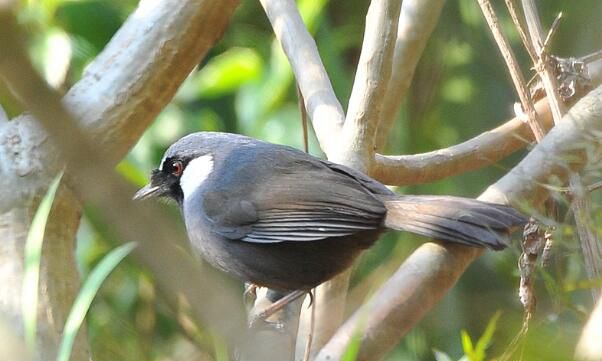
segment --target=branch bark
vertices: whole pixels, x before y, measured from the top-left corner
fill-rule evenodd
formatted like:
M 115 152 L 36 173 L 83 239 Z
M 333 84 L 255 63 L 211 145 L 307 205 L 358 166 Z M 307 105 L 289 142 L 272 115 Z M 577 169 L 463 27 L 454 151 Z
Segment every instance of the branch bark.
M 369 172 L 374 155 L 376 134 L 384 103 L 384 98 L 389 85 L 390 76 L 392 72 L 393 57 L 401 7 L 401 0 L 373 0 L 370 5 L 367 16 L 363 43 L 352 91 L 349 101 L 349 106 L 343 131 L 343 137 L 342 148 L 337 153 L 329 154 L 329 159 L 364 172 Z
M 368 303 L 358 309 L 354 314 L 337 332 L 329 342 L 320 352 L 316 360 L 321 361 L 340 359 L 355 334 L 360 333 L 360 350 L 357 360 L 377 360 L 382 358 L 399 340 L 447 291 L 471 262 L 483 252 L 479 249 L 430 243 L 422 246 L 408 258 L 396 273 L 374 296 Z M 547 194 L 546 184 L 553 179 L 566 179 L 569 173 L 589 162 L 596 162 L 600 160 L 589 158 L 602 148 L 602 85 L 578 102 L 557 126 L 510 172 L 485 191 L 478 199 L 497 203 L 516 204 L 527 201 L 533 207 L 538 207 Z

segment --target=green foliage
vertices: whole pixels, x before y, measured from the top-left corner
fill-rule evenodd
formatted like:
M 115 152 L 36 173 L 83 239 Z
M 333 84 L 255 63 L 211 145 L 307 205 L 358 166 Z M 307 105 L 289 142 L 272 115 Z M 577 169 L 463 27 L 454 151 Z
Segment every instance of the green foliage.
M 22 309 L 26 343 L 30 349 L 34 349 L 36 344 L 38 301 L 38 289 L 40 266 L 41 262 L 42 248 L 46 225 L 55 196 L 62 177 L 62 172 L 52 181 L 33 218 L 28 234 L 25 246 L 25 263 L 24 276 L 22 290 L 22 298 L 23 302 Z
M 466 330 L 461 330 L 461 343 L 465 355 L 460 358 L 459 361 L 486 361 L 486 351 L 492 342 L 494 333 L 499 319 L 501 315 L 501 311 L 497 311 L 489 321 L 485 330 L 474 346 L 474 344 L 470 336 Z M 447 354 L 437 349 L 433 349 L 433 353 L 435 357 L 436 361 L 452 361 L 452 358 Z
M 106 255 L 98 265 L 93 270 L 85 281 L 76 298 L 67 319 L 63 329 L 63 334 L 57 356 L 57 361 L 68 361 L 71 353 L 74 341 L 92 302 L 103 282 L 113 270 L 135 247 L 135 243 L 128 243 L 116 248 Z
M 361 343 L 361 336 L 359 333 L 355 333 L 351 339 L 341 359 L 341 361 L 354 361 L 356 360 L 359 353 L 359 351 Z

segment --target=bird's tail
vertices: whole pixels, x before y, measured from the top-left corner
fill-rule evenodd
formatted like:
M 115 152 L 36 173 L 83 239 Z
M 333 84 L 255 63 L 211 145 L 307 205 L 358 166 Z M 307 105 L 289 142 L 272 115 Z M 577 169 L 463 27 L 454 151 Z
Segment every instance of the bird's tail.
M 382 196 L 382 200 L 387 208 L 387 213 L 384 224 L 386 228 L 405 231 L 441 240 L 473 246 L 484 246 L 498 250 L 508 246 L 511 232 L 515 229 L 526 224 L 527 218 L 511 207 L 466 198 L 446 196 Z

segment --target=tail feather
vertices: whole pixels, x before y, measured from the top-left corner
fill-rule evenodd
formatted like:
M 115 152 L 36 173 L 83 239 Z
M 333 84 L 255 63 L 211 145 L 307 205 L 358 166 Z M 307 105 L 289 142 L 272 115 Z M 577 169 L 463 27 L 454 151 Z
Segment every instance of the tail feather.
M 387 209 L 387 214 L 384 222 L 384 226 L 391 229 L 406 231 L 441 240 L 473 246 L 484 246 L 494 249 L 502 249 L 508 246 L 511 232 L 517 228 L 526 224 L 527 218 L 513 208 L 507 206 L 479 201 L 474 199 L 446 196 L 383 196 L 383 200 Z

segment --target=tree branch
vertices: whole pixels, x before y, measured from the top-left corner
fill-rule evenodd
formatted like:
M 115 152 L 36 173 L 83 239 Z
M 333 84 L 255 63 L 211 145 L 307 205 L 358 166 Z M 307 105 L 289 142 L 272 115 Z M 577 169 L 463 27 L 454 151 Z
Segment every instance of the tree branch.
M 96 59 L 88 67 L 81 80 L 71 88 L 63 100 L 64 104 L 93 138 L 99 141 L 114 162 L 123 157 L 159 112 L 171 99 L 181 83 L 221 35 L 238 1 L 190 0 L 167 0 L 163 1 L 141 1 L 139 6 Z M 0 125 L 0 189 L 7 190 L 0 193 L 0 212 L 7 210 L 40 192 L 62 167 L 62 163 L 46 134 L 29 114 Z
M 346 349 L 353 336 L 360 332 L 360 350 L 357 360 L 377 360 L 382 358 L 432 306 L 438 302 L 471 262 L 482 253 L 482 249 L 428 243 L 422 246 L 409 257 L 390 280 L 340 328 L 330 341 L 320 352 L 316 360 L 321 361 L 338 359 Z M 511 171 L 484 192 L 478 199 L 499 203 L 521 203 L 527 201 L 532 207 L 538 207 L 547 194 L 546 185 L 551 179 L 566 179 L 569 172 L 581 167 L 588 161 L 595 162 L 600 160 L 587 158 L 596 154 L 602 146 L 600 135 L 602 131 L 602 85 L 578 102 L 557 126 Z
M 349 107 L 343 130 L 342 138 L 334 152 L 327 153 L 328 159 L 366 173 L 370 170 L 374 154 L 375 138 L 384 98 L 390 78 L 393 55 L 401 6 L 401 0 L 372 0 L 367 15 L 362 49 L 349 103 Z M 343 320 L 346 297 L 351 271 L 347 270 L 317 288 L 315 298 L 316 314 L 314 328 L 312 356 L 334 333 Z M 311 317 L 310 312 L 304 312 L 304 317 Z
M 369 171 L 374 156 L 376 131 L 379 123 L 392 69 L 393 57 L 401 7 L 401 0 L 372 0 L 368 10 L 362 49 L 349 102 L 349 106 L 343 131 L 342 149 L 334 154 L 329 154 L 329 159 L 365 172 Z
M 390 156 L 377 154 L 370 174 L 376 179 L 383 183 L 391 185 L 405 185 L 416 184 L 434 181 L 490 165 L 506 157 L 510 154 L 528 145 L 534 138 L 528 125 L 518 118 L 513 118 L 501 126 L 477 136 L 465 142 L 446 148 L 421 154 Z M 552 115 L 547 100 L 543 99 L 535 104 L 535 109 L 544 127 L 549 130 L 553 123 Z M 596 86 L 602 83 L 602 59 L 588 65 L 592 84 Z
M 376 155 L 375 161 L 372 171 L 374 178 L 386 184 L 393 185 L 402 185 L 419 184 L 434 181 L 480 168 L 494 163 L 504 158 L 510 154 L 522 148 L 534 140 L 533 134 L 528 125 L 521 119 L 515 117 L 500 126 L 459 144 L 443 149 L 419 154 L 392 156 Z M 536 104 L 537 111 L 544 122 L 546 130 L 552 127 L 552 121 L 547 102 L 545 99 Z
M 335 95 L 330 81 L 321 60 L 314 40 L 305 26 L 297 8 L 295 1 L 291 0 L 260 0 L 263 7 L 272 25 L 274 32 L 284 51 L 291 65 L 305 102 L 305 106 L 309 115 L 322 150 L 327 154 L 335 152 L 337 148 L 335 135 L 340 133 L 345 117 L 343 110 Z
M 402 4 L 397 33 L 397 37 L 394 52 L 391 77 L 388 88 L 384 95 L 383 106 L 375 142 L 377 151 L 382 151 L 386 145 L 390 132 L 410 85 L 419 60 L 438 21 L 445 0 L 404 0 Z
M 177 228 L 157 207 L 150 204 L 134 203 L 130 200 L 133 189 L 113 173 L 111 164 L 93 147 L 88 134 L 83 133 L 72 116 L 62 105 L 59 97 L 34 70 L 20 42 L 16 41 L 14 35 L 20 33 L 13 18 L 4 13 L 0 13 L 0 41 L 6 50 L 0 57 L 0 74 L 27 108 L 46 129 L 67 161 L 69 180 L 73 188 L 80 197 L 93 205 L 111 225 L 121 240 L 138 241 L 138 246 L 134 253 L 152 272 L 159 286 L 169 301 L 176 305 L 178 296 L 184 296 L 190 305 L 193 314 L 198 320 L 216 327 L 229 341 L 240 340 L 243 321 L 243 315 L 239 297 L 228 280 L 220 273 L 207 266 L 201 272 L 193 260 L 179 249 L 185 242 L 178 236 Z M 221 317 L 227 309 L 228 317 Z
M 501 30 L 499 22 L 489 0 L 478 0 L 479 4 L 507 66 L 522 106 L 522 108 L 526 113 L 528 123 L 537 141 L 541 141 L 545 134 L 543 129 L 539 122 L 538 115 L 535 109 L 525 81 L 515 56 L 506 38 Z
M 143 1 L 101 54 L 88 68 L 81 81 L 74 86 L 63 100 L 65 105 L 79 117 L 79 122 L 110 156 L 112 164 L 132 146 L 142 132 L 173 95 L 179 85 L 221 34 L 237 2 L 233 1 L 168 1 L 159 2 Z M 0 195 L 0 231 L 15 232 L 20 226 L 26 233 L 35 204 L 31 200 L 64 165 L 59 153 L 32 116 L 26 115 L 0 125 L 0 184 L 4 190 Z M 181 291 L 195 303 L 197 320 L 211 320 L 197 308 L 217 306 L 205 296 L 225 287 L 224 283 L 198 278 L 200 272 L 190 259 L 164 240 L 177 238 L 173 225 L 154 235 L 147 232 L 148 224 L 142 226 L 136 237 L 137 229 L 124 224 L 134 214 L 145 214 L 160 223 L 166 217 L 155 210 L 149 213 L 129 205 L 127 216 L 115 210 L 132 195 L 131 189 L 111 188 L 115 183 L 110 165 L 103 160 L 99 164 L 102 177 L 81 178 L 91 180 L 91 191 L 79 189 L 80 194 L 106 197 L 114 205 L 102 207 L 110 217 L 117 217 L 117 228 L 136 239 L 143 240 L 137 254 L 155 273 L 159 285 L 173 304 Z M 57 344 L 69 306 L 79 284 L 73 253 L 74 235 L 78 225 L 80 208 L 78 201 L 59 194 L 55 202 L 63 214 L 49 221 L 45 244 L 52 246 L 52 254 L 45 250 L 42 272 L 42 288 L 49 291 L 46 298 L 53 299 L 46 312 L 52 312 L 54 330 L 49 330 L 50 341 Z M 6 8 L 2 8 L 0 26 L 3 50 L 0 56 L 1 73 L 10 81 L 12 89 L 20 90 L 21 100 L 32 107 L 34 113 L 58 127 L 64 113 L 55 94 L 44 93 L 44 84 L 30 69 L 24 72 L 22 67 L 28 63 L 14 38 L 18 32 L 11 28 L 12 20 Z M 4 273 L 16 281 L 9 284 L 2 282 L 2 302 L 6 301 L 4 290 L 14 293 L 22 278 L 19 254 L 22 250 L 24 237 L 12 237 L 14 249 L 1 255 L 11 258 L 10 263 L 16 272 Z M 75 149 L 69 156 L 81 156 L 76 169 L 85 172 L 95 165 L 96 154 L 85 147 Z M 74 135 L 69 131 L 54 139 L 77 144 L 78 132 Z M 216 302 L 224 307 L 239 298 L 234 294 Z M 184 268 L 191 277 L 175 274 L 175 264 Z M 205 295 L 196 293 L 206 286 L 211 287 Z M 227 312 L 234 315 L 235 324 L 238 314 L 235 307 Z M 74 359 L 85 360 L 89 358 L 74 355 Z M 51 351 L 44 359 L 54 359 Z
M 588 194 L 583 194 L 583 187 L 580 177 L 575 174 L 570 177 L 569 187 L 573 197 L 571 205 L 573 211 L 580 244 L 585 261 L 585 266 L 588 277 L 592 280 L 602 274 L 602 250 L 598 236 L 592 228 L 591 215 L 591 199 Z M 543 37 L 543 31 L 535 3 L 531 0 L 522 0 L 523 7 L 532 45 L 537 55 L 535 66 L 539 76 L 542 80 L 552 111 L 554 121 L 557 125 L 567 110 L 558 93 L 558 82 L 551 63 L 546 44 L 549 39 Z M 594 303 L 599 298 L 600 288 L 591 288 Z

